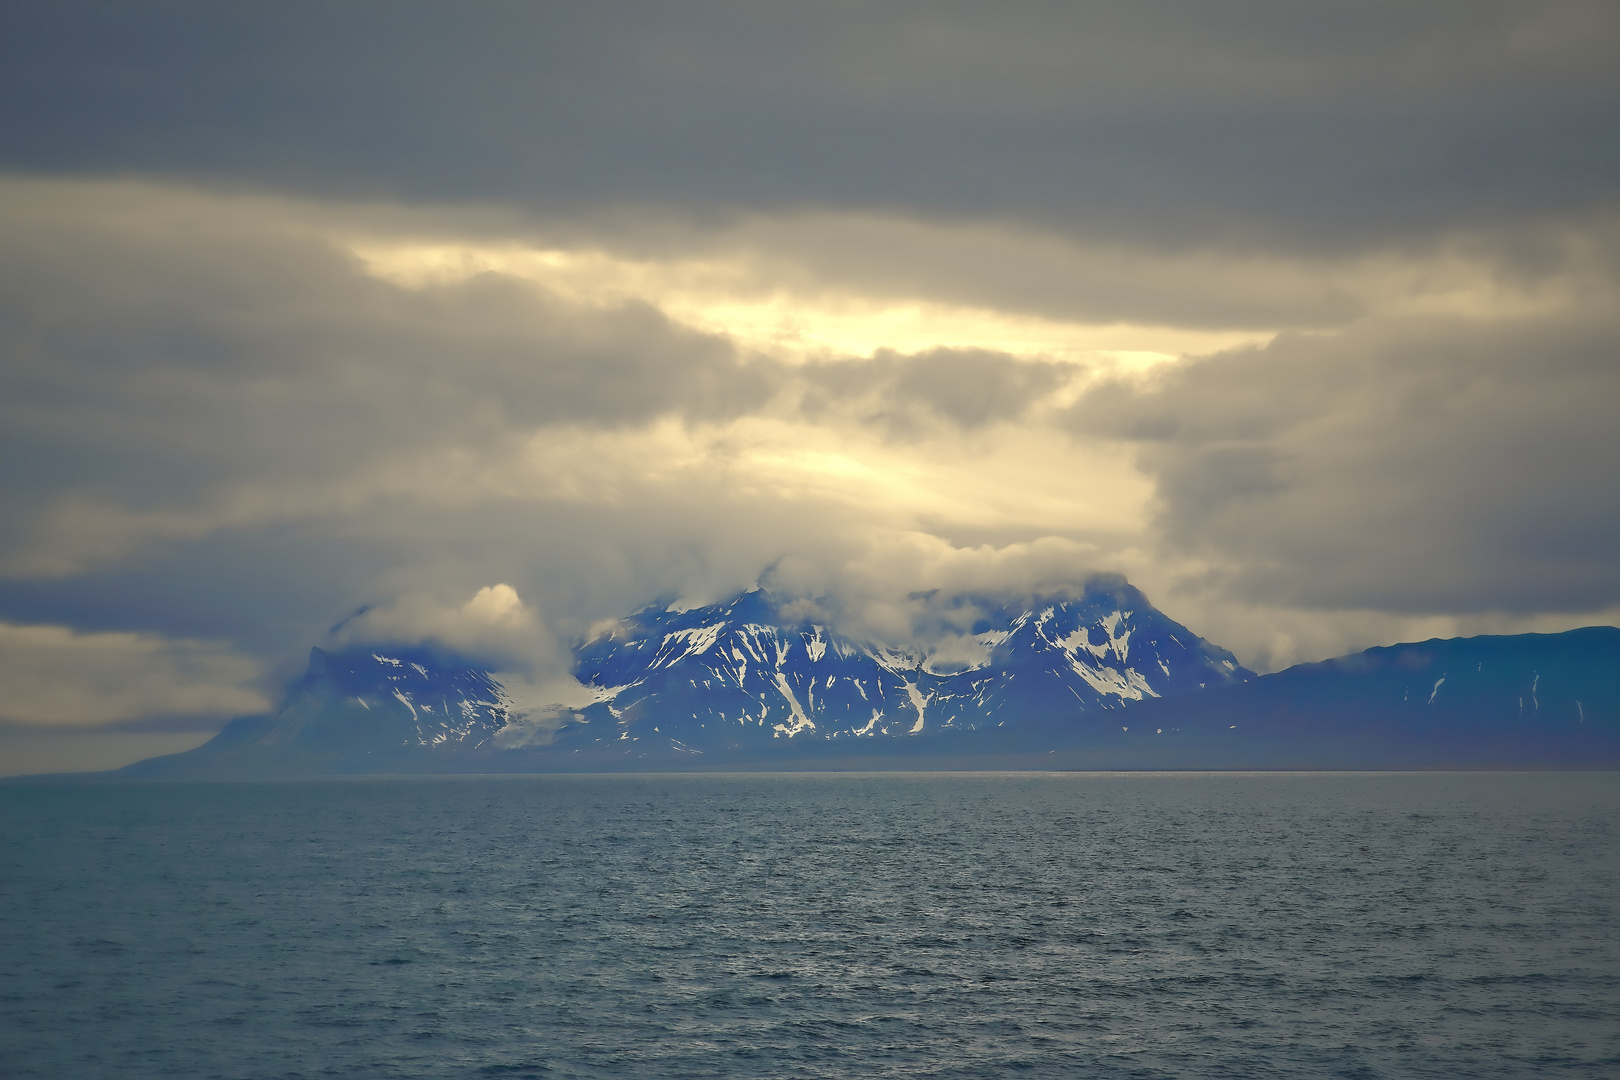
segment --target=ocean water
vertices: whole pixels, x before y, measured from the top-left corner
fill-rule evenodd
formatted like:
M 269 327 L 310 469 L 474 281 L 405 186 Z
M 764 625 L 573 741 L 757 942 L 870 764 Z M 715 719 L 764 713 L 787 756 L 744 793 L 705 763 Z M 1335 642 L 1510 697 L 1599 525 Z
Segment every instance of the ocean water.
M 0 785 L 0 1074 L 7 1078 L 186 1077 L 1620 1077 L 1620 775 L 1046 774 L 450 777 L 242 784 Z

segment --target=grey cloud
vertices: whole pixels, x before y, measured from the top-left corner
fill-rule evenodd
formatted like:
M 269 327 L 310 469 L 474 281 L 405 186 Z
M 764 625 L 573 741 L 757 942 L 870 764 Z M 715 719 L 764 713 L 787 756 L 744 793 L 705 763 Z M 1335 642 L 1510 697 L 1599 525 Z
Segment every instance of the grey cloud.
M 342 612 L 420 592 L 459 598 L 507 580 L 565 624 L 576 611 L 625 610 L 678 572 L 659 548 L 666 543 L 701 553 L 694 574 L 704 574 L 725 518 L 687 503 L 691 491 L 629 491 L 633 506 L 559 504 L 524 487 L 525 442 L 539 429 L 615 432 L 669 419 L 688 424 L 730 419 L 757 409 L 785 380 L 779 364 L 743 359 L 726 339 L 685 330 L 645 304 L 576 305 L 499 275 L 412 290 L 377 280 L 301 223 L 299 209 L 172 190 L 9 184 L 0 217 L 0 477 L 0 618 L 105 631 L 135 630 L 229 642 L 273 668 L 262 684 L 269 691 Z M 760 566 L 787 540 L 769 529 L 760 555 L 746 530 L 737 530 L 744 560 Z M 784 533 L 807 528 L 782 514 Z
M 303 223 L 320 209 L 137 186 L 12 184 L 0 220 L 0 438 L 9 465 L 0 488 L 8 578 L 0 579 L 0 613 L 18 622 L 62 622 L 86 630 L 151 629 L 165 634 L 231 641 L 269 663 L 298 664 L 313 635 L 346 612 L 418 593 L 450 600 L 505 581 L 536 605 L 563 638 L 604 614 L 619 614 L 676 583 L 698 591 L 739 589 L 782 551 L 813 549 L 835 562 L 861 546 L 840 534 L 860 525 L 863 512 L 787 491 L 738 496 L 721 441 L 710 461 L 670 468 L 653 441 L 645 451 L 620 448 L 663 418 L 698 426 L 771 409 L 839 424 L 865 417 L 902 437 L 970 429 L 1017 416 L 1076 369 L 980 351 L 889 354 L 795 368 L 739 353 L 724 339 L 686 330 L 645 305 L 580 306 L 498 274 L 409 289 L 377 279 Z M 565 456 L 525 473 L 537 431 Z M 808 407 L 792 413 L 793 388 L 807 388 Z
M 800 407 L 813 418 L 837 409 L 849 409 L 863 422 L 885 428 L 897 434 L 909 434 L 930 420 L 944 421 L 962 430 L 974 430 L 994 421 L 1015 419 L 1082 370 L 1078 365 L 1047 361 L 1026 361 L 985 349 L 939 349 L 905 355 L 884 348 L 868 359 L 810 363 L 799 371 L 807 386 Z
M 210 490 L 265 478 L 300 479 L 308 491 L 369 463 L 380 470 L 417 455 L 500 446 L 543 424 L 623 425 L 667 415 L 695 420 L 731 417 L 758 407 L 781 383 L 769 365 L 749 365 L 726 340 L 678 327 L 642 303 L 600 308 L 564 303 L 532 285 L 488 274 L 455 284 L 406 289 L 370 278 L 352 258 L 299 229 L 296 218 L 268 219 L 226 201 L 155 195 L 133 207 L 104 206 L 95 192 L 59 200 L 13 189 L 8 211 L 0 214 L 0 381 L 3 442 L 10 463 L 5 482 L 9 529 L 38 524 L 44 500 L 69 496 L 176 513 Z
M 1140 465 L 1157 480 L 1160 526 L 1170 551 L 1209 560 L 1207 586 L 1244 602 L 1411 613 L 1601 611 L 1620 601 L 1620 565 L 1613 557 L 1613 537 L 1620 533 L 1620 491 L 1612 481 L 1620 440 L 1612 409 L 1620 397 L 1620 325 L 1605 304 L 1586 312 L 1511 320 L 1437 319 L 1370 322 L 1330 336 L 1285 335 L 1269 347 L 1217 355 L 1189 365 L 1156 387 L 1108 384 L 1085 395 L 1070 417 L 1079 430 L 1138 442 Z
M 45 625 L 24 626 L 0 622 L 0 684 L 7 690 L 0 704 L 0 725 L 40 728 L 98 727 L 119 722 L 138 724 L 147 730 L 206 727 L 237 713 L 264 709 L 266 700 L 253 686 L 261 673 L 254 662 L 214 643 L 134 633 L 76 633 L 66 627 Z
M 5 554 L 57 559 L 65 576 L 0 578 L 0 619 L 211 641 L 272 670 L 258 685 L 269 691 L 344 612 L 422 596 L 451 607 L 502 582 L 542 613 L 524 647 L 539 651 L 669 590 L 714 597 L 745 586 L 784 551 L 806 553 L 810 593 L 835 598 L 849 624 L 896 641 L 919 633 L 917 594 L 934 588 L 993 594 L 1078 582 L 1138 543 L 1068 525 L 1072 540 L 1050 537 L 1048 505 L 1003 525 L 945 504 L 889 515 L 882 496 L 885 467 L 920 468 L 945 445 L 996 447 L 1015 434 L 1044 450 L 1047 399 L 1080 369 L 980 350 L 891 353 L 791 367 L 684 328 L 643 304 L 580 305 L 499 274 L 409 289 L 377 279 L 322 237 L 345 208 L 117 185 L 11 183 L 0 214 L 0 426 Z M 1340 335 L 1287 335 L 1269 349 L 1224 354 L 1189 367 L 1155 390 L 1124 382 L 1092 391 L 1068 420 L 1081 432 L 1140 443 L 1143 465 L 1158 480 L 1169 554 L 1208 559 L 1210 589 L 1258 605 L 1377 608 L 1398 612 L 1595 610 L 1615 598 L 1614 495 L 1600 466 L 1617 458 L 1608 420 L 1617 334 L 1599 273 L 1535 303 L 1584 303 L 1543 316 L 1366 320 Z M 818 488 L 817 455 L 836 457 L 843 436 L 879 494 L 861 502 L 861 477 Z M 1138 552 L 1124 569 L 1173 615 L 1193 609 Z M 750 431 L 778 426 L 760 459 L 791 459 L 804 435 L 810 465 L 747 467 Z M 1211 600 L 1188 622 L 1218 641 L 1232 624 Z M 1549 259 L 1541 272 L 1559 281 L 1566 252 Z M 880 447 L 862 421 L 890 436 Z
M 873 542 L 871 538 L 849 538 L 820 550 L 800 546 L 797 554 L 776 561 L 761 578 L 762 584 L 786 596 L 811 599 L 811 604 L 795 604 L 794 613 L 824 620 L 851 635 L 883 641 L 898 647 L 930 649 L 972 633 L 975 625 L 995 608 L 1046 598 L 1084 595 L 1088 590 L 1117 588 L 1125 583 L 1117 573 L 1095 569 L 1099 553 L 1095 547 L 1056 537 L 1003 545 L 958 546 L 936 536 L 915 533 Z
M 463 602 L 447 603 L 426 593 L 408 593 L 383 606 L 363 608 L 332 629 L 330 641 L 337 646 L 385 643 L 413 646 L 427 645 L 490 664 L 497 670 L 519 672 L 532 679 L 566 677 L 569 664 L 537 614 L 510 585 L 499 583 L 481 588 Z
M 531 284 L 491 274 L 411 291 L 367 278 L 352 260 L 317 240 L 270 227 L 208 235 L 210 222 L 191 226 L 204 236 L 143 237 L 131 244 L 113 228 L 33 236 L 13 221 L 7 231 L 7 271 L 1 282 L 9 353 L 23 361 L 23 374 L 45 372 L 78 395 L 124 399 L 134 381 L 165 368 L 198 380 L 196 387 L 164 386 L 163 392 L 196 393 L 201 407 L 210 388 L 245 377 L 269 401 L 292 392 L 295 380 L 303 407 L 318 412 L 339 407 L 377 412 L 428 405 L 436 395 L 463 409 L 434 417 L 418 412 L 396 414 L 401 429 L 441 427 L 451 417 L 503 417 L 519 422 L 636 422 L 668 410 L 723 415 L 758 404 L 762 389 L 725 341 L 675 327 L 656 311 L 635 301 L 602 311 L 559 302 Z M 388 398 L 400 384 L 410 386 L 416 401 Z M 339 435 L 345 427 L 333 422 L 321 429 Z M 99 415 L 99 427 L 117 419 Z
M 709 211 L 813 205 L 1020 218 L 1078 234 L 1147 237 L 1168 245 L 1232 242 L 1352 247 L 1512 217 L 1554 216 L 1613 203 L 1620 149 L 1611 137 L 1620 103 L 1613 57 L 1620 15 L 1602 3 L 1170 4 L 744 4 L 436 5 L 282 3 L 271 7 L 190 3 L 123 5 L 18 0 L 6 7 L 0 38 L 0 163 L 15 169 L 117 171 L 243 179 L 313 191 L 520 202 L 536 206 L 667 203 Z
M 460 510 L 445 511 L 433 501 L 379 500 L 351 513 L 337 512 L 153 543 L 133 556 L 65 578 L 0 579 L 0 613 L 18 623 L 59 622 L 83 628 L 149 628 L 163 633 L 224 639 L 270 668 L 261 686 L 272 695 L 288 679 L 299 675 L 310 645 L 323 643 L 328 628 L 360 607 L 393 607 L 401 597 L 424 593 L 458 603 L 484 587 L 507 581 L 545 616 L 545 631 L 565 641 L 604 616 L 619 616 L 671 589 L 719 595 L 746 587 L 761 568 L 786 550 L 804 547 L 831 553 L 845 550 L 847 520 L 830 515 L 827 506 L 761 498 L 740 506 L 719 487 L 683 477 L 679 484 L 640 487 L 621 503 L 479 498 Z M 556 660 L 543 652 L 522 657 L 528 667 L 545 670 Z

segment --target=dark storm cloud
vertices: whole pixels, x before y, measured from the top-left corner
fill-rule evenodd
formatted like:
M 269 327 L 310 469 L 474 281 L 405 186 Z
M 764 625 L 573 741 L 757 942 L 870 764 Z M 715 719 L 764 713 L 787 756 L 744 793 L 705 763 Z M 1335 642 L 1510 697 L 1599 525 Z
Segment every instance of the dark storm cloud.
M 1324 608 L 1376 608 L 1393 612 L 1547 611 L 1596 612 L 1620 602 L 1620 566 L 1614 558 L 1614 537 L 1620 534 L 1620 488 L 1613 480 L 1620 444 L 1614 404 L 1620 401 L 1620 323 L 1606 304 L 1597 311 L 1497 321 L 1434 318 L 1367 323 L 1333 336 L 1284 335 L 1268 348 L 1236 351 L 1193 363 L 1151 389 L 1115 382 L 1088 392 L 1071 414 L 1079 430 L 1137 441 L 1141 467 L 1156 479 L 1163 537 L 1171 549 L 1212 559 L 1212 584 L 1246 601 Z
M 1052 4 L 282 4 L 17 2 L 0 19 L 0 168 L 205 175 L 333 193 L 576 205 L 598 202 L 661 203 L 716 211 L 808 205 L 1026 219 L 1073 231 L 1166 243 L 1367 245 L 1510 218 L 1569 214 L 1614 204 L 1620 112 L 1616 7 L 1604 3 Z

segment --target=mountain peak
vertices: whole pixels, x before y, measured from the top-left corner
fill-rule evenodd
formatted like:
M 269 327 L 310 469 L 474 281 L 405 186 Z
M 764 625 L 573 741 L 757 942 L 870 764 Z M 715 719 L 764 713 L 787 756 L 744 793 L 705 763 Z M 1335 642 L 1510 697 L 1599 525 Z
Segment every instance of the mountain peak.
M 1122 578 L 1108 577 L 1079 591 L 1056 590 L 1020 599 L 970 594 L 921 594 L 926 636 L 921 644 L 884 643 L 848 634 L 815 615 L 824 605 L 760 586 L 707 606 L 651 605 L 579 647 L 575 676 L 602 691 L 605 699 L 590 740 L 646 741 L 691 749 L 787 739 L 834 740 L 918 735 L 942 730 L 976 730 L 1041 717 L 1109 711 L 1131 701 L 1252 679 L 1235 659 L 1162 614 Z

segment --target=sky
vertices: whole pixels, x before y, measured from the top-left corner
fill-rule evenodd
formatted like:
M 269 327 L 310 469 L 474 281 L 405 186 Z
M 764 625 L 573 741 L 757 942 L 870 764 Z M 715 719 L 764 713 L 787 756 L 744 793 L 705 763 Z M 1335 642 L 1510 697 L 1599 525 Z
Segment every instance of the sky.
M 916 631 L 913 595 L 934 589 L 1027 596 L 1119 572 L 1166 612 L 1261 672 L 1396 641 L 1620 622 L 1620 64 L 1620 8 L 1608 3 L 614 3 L 8 3 L 0 20 L 0 773 L 106 767 L 203 742 L 231 716 L 273 708 L 313 647 L 432 638 L 543 685 L 566 682 L 568 643 L 656 599 L 705 603 L 765 580 L 835 611 L 846 632 L 899 642 Z

